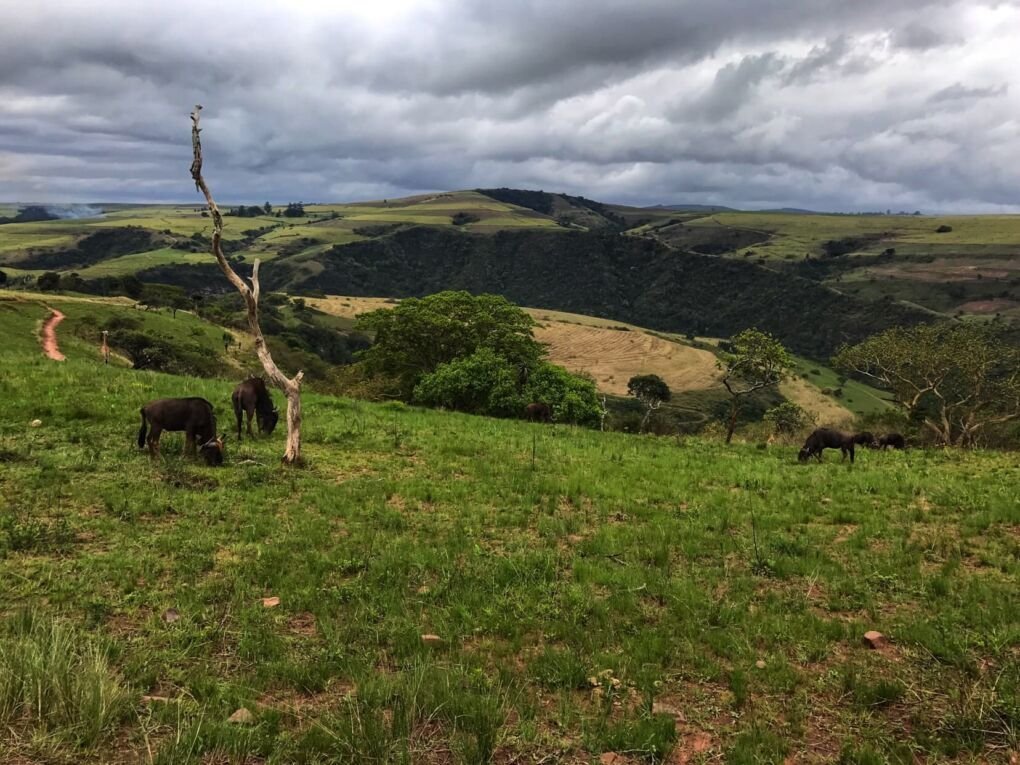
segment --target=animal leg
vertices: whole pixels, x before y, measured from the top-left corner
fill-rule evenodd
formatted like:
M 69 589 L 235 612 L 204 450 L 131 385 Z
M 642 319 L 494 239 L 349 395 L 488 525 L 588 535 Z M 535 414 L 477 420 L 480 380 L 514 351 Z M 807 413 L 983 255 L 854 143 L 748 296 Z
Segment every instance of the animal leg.
M 256 436 L 252 429 L 252 421 L 254 414 L 254 410 L 249 408 L 246 412 L 247 424 L 247 432 L 250 438 L 254 439 Z
M 238 440 L 240 443 L 242 436 L 242 423 L 243 417 L 241 408 L 239 406 L 235 406 L 235 412 L 237 427 L 237 434 Z
M 148 436 L 147 441 L 150 457 L 154 459 L 160 456 L 159 444 L 162 429 L 157 425 L 153 425 Z
M 195 434 L 194 429 L 186 429 L 185 438 L 184 455 L 193 457 L 197 455 L 195 440 Z

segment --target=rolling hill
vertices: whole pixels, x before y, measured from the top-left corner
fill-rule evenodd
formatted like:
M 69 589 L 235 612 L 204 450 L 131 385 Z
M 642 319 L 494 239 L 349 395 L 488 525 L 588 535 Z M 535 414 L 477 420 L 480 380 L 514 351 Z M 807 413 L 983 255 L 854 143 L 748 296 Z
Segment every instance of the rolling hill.
M 344 204 L 308 204 L 303 217 L 227 217 L 227 249 L 234 262 L 270 261 L 263 274 L 274 288 L 294 292 L 405 296 L 452 287 L 503 293 L 516 302 L 629 322 L 667 332 L 727 335 L 753 324 L 770 331 L 799 353 L 823 362 L 841 343 L 855 341 L 889 326 L 958 317 L 1009 322 L 1020 334 L 1020 216 L 955 216 L 840 215 L 626 207 L 563 194 L 503 188 L 439 193 L 402 199 Z M 46 270 L 78 274 L 104 293 L 119 289 L 117 280 L 132 276 L 198 291 L 225 289 L 207 255 L 210 224 L 197 206 L 108 206 L 102 218 L 0 225 L 0 268 L 16 283 L 31 283 Z

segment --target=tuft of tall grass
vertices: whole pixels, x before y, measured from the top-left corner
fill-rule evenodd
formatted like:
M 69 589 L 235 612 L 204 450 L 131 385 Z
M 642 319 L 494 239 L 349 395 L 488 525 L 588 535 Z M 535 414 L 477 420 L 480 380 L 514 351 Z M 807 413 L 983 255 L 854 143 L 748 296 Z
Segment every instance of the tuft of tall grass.
M 0 626 L 0 724 L 14 733 L 42 732 L 84 747 L 94 746 L 110 733 L 130 712 L 133 695 L 111 667 L 106 651 L 94 641 L 60 622 L 38 616 L 33 611 L 24 611 Z

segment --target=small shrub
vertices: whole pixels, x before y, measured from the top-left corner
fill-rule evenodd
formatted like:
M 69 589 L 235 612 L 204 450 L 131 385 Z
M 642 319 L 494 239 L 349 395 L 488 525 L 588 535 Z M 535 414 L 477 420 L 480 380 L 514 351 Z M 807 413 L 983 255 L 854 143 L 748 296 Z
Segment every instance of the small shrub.
M 936 229 L 936 233 L 942 234 L 943 233 L 948 233 L 953 231 L 953 228 L 951 226 L 943 224 Z
M 792 434 L 811 424 L 813 419 L 805 410 L 795 403 L 787 401 L 766 411 L 763 418 L 776 434 Z

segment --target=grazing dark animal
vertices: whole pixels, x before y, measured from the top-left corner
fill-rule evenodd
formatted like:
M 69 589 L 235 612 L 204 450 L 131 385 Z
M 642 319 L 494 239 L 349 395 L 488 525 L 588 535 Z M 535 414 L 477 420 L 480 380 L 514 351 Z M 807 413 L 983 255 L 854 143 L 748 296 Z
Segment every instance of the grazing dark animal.
M 528 421 L 550 423 L 552 420 L 552 411 L 548 404 L 542 403 L 530 403 L 525 408 L 525 416 Z
M 851 464 L 855 460 L 855 443 L 859 443 L 857 436 L 826 428 L 819 428 L 812 432 L 808 437 L 798 455 L 798 460 L 803 463 L 813 456 L 820 462 L 822 461 L 822 452 L 827 448 L 840 448 L 844 461 L 849 454 Z
M 883 450 L 887 448 L 902 450 L 906 448 L 906 444 L 904 436 L 898 433 L 890 433 L 880 437 L 877 441 L 877 447 Z
M 212 405 L 202 397 L 163 399 L 151 402 L 141 408 L 141 426 L 138 436 L 138 448 L 144 448 L 147 444 L 151 457 L 159 456 L 159 442 L 162 431 L 178 432 L 183 431 L 185 435 L 185 455 L 196 456 L 196 443 L 201 445 L 202 455 L 208 464 L 223 464 L 223 437 L 216 438 L 216 421 Z
M 219 437 L 212 439 L 199 447 L 199 453 L 208 465 L 213 466 L 219 466 L 223 464 L 224 456 L 224 445 L 225 435 L 221 434 Z
M 878 448 L 878 439 L 874 434 L 868 431 L 864 431 L 854 436 L 855 443 L 866 446 L 869 448 Z
M 263 379 L 253 377 L 239 384 L 232 393 L 232 401 L 237 423 L 237 437 L 241 440 L 242 415 L 246 413 L 247 417 L 247 432 L 250 438 L 255 437 L 251 427 L 253 415 L 257 418 L 259 429 L 265 435 L 271 435 L 279 419 L 279 412 L 274 406 L 270 395 Z

